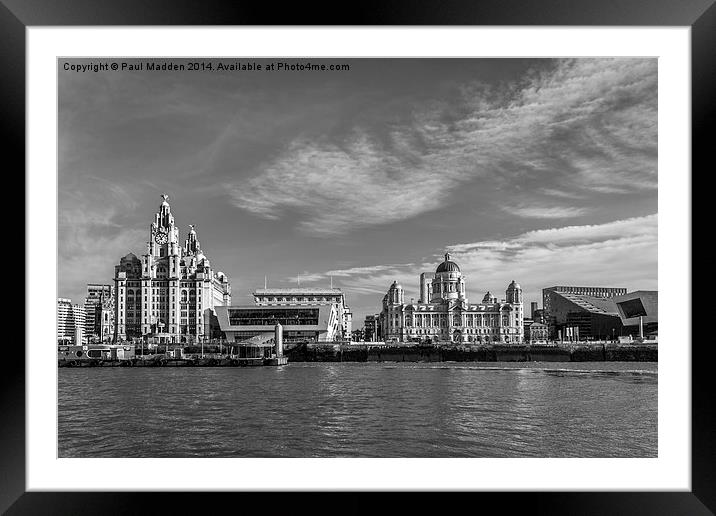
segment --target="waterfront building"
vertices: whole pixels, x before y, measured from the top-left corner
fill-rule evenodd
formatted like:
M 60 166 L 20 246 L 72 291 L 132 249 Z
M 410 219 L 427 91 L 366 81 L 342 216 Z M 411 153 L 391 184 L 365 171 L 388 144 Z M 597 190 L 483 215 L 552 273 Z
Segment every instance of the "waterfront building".
M 524 319 L 524 342 L 546 342 L 549 338 L 549 329 L 548 325 L 542 323 L 531 319 Z
M 72 315 L 72 303 L 70 299 L 64 298 L 57 298 L 57 340 L 60 341 L 73 339 L 74 335 L 74 319 Z
M 618 310 L 621 321 L 624 326 L 631 329 L 630 334 L 634 334 L 633 328 L 639 328 L 639 332 L 641 337 L 654 340 L 658 333 L 658 291 L 651 291 L 639 290 L 621 296 L 617 296 L 613 298 Z
M 464 278 L 458 264 L 451 260 L 450 254 L 446 252 L 443 262 L 439 264 L 434 274 L 422 273 L 419 280 L 420 297 L 417 303 L 405 304 L 403 287 L 396 282 L 391 285 L 383 299 L 383 307 L 380 318 L 381 330 L 384 339 L 402 342 L 416 341 L 489 342 L 518 343 L 524 341 L 522 288 L 514 280 L 507 286 L 505 299 L 500 300 L 488 291 L 479 304 L 470 304 L 467 297 Z
M 149 239 L 145 252 L 140 259 L 132 252 L 121 258 L 119 264 L 115 266 L 114 323 L 115 341 L 141 337 L 160 342 L 183 342 L 190 343 L 209 337 L 209 325 L 205 323 L 210 320 L 215 307 L 230 304 L 231 294 L 229 279 L 224 273 L 215 271 L 201 248 L 195 227 L 191 225 L 183 247 L 180 242 L 179 230 L 174 221 L 167 195 L 162 195 L 163 200 L 149 228 Z
M 84 332 L 86 324 L 86 319 L 84 307 L 78 304 L 73 304 L 71 300 L 66 298 L 57 298 L 57 341 L 66 343 L 70 342 L 81 345 L 84 340 Z
M 565 294 L 571 294 L 581 296 L 588 296 L 596 298 L 610 298 L 616 296 L 627 294 L 627 289 L 622 287 L 591 287 L 569 286 L 553 286 L 553 287 L 542 288 L 543 308 L 550 316 L 552 312 L 552 301 L 554 295 Z
M 365 317 L 364 324 L 364 340 L 368 342 L 375 342 L 380 341 L 382 336 L 381 332 L 380 319 L 380 314 L 370 314 Z
M 100 340 L 104 342 L 111 341 L 113 340 L 115 332 L 115 315 L 116 313 L 114 299 L 114 293 L 111 297 L 103 299 L 102 304 L 98 307 L 96 316 L 99 321 L 98 329 L 99 331 Z
M 600 322 L 595 321 L 595 331 L 589 330 L 587 334 L 583 333 L 588 327 L 587 319 L 592 319 L 583 310 L 591 311 L 596 314 L 607 313 L 613 316 L 617 315 L 616 306 L 612 303 L 600 301 L 626 294 L 628 289 L 621 287 L 595 287 L 573 286 L 555 286 L 542 289 L 543 306 L 544 314 L 541 322 L 548 324 L 550 328 L 550 337 L 555 338 L 563 336 L 567 319 L 567 312 L 572 312 L 573 326 L 580 326 L 580 336 L 585 337 L 603 333 L 603 326 L 610 326 L 609 330 L 611 333 L 613 320 L 607 319 Z M 565 304 L 565 300 L 573 299 L 580 308 L 576 308 L 570 303 Z M 603 305 L 602 309 L 590 308 L 598 305 Z M 580 306 L 579 299 L 584 299 Z M 617 327 L 614 327 L 614 332 L 617 332 Z M 590 299 L 596 302 L 590 303 Z
M 584 340 L 612 340 L 617 337 L 632 332 L 621 321 L 615 300 L 615 296 L 607 297 L 597 297 L 566 292 L 550 291 L 549 296 L 549 319 L 552 325 L 550 329 L 551 335 L 556 338 L 574 340 L 578 338 Z
M 103 333 L 102 329 L 103 319 L 102 309 L 104 304 L 113 299 L 113 286 L 106 284 L 87 284 L 87 295 L 84 301 L 84 306 L 86 317 L 86 322 L 85 333 L 88 339 L 98 339 L 102 337 Z M 109 321 L 105 321 L 105 328 L 109 325 Z
M 214 308 L 219 329 L 223 334 L 228 342 L 246 342 L 250 341 L 260 343 L 262 339 L 273 339 L 276 324 L 279 323 L 283 328 L 283 338 L 285 343 L 300 342 L 333 342 L 342 338 L 342 320 L 337 305 L 333 303 L 326 303 L 317 305 L 296 305 L 270 306 L 266 305 L 226 306 L 218 306 Z
M 340 329 L 337 339 L 350 339 L 352 331 L 352 314 L 346 303 L 345 296 L 340 288 L 328 288 L 298 287 L 296 288 L 270 288 L 256 289 L 253 293 L 255 306 L 263 306 L 282 307 L 287 306 L 310 307 L 329 305 L 335 306 L 340 322 Z

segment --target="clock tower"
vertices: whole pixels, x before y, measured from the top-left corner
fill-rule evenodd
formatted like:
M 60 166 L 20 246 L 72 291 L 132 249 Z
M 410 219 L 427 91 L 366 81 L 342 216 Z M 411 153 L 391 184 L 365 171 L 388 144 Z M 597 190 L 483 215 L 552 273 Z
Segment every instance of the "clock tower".
M 230 304 L 230 285 L 228 277 L 223 272 L 215 272 L 201 248 L 194 224 L 191 227 L 184 245 L 180 245 L 179 234 L 166 194 L 162 194 L 162 202 L 149 228 L 149 238 L 146 244 L 146 251 L 140 259 L 131 253 L 120 260 L 120 264 L 115 267 L 116 315 L 115 340 L 144 338 L 161 343 L 166 342 L 191 343 L 210 336 L 211 312 L 214 306 Z
M 179 243 L 179 231 L 175 224 L 168 200 L 168 195 L 162 194 L 162 202 L 150 226 L 150 233 L 147 245 L 147 252 L 142 258 L 141 295 L 145 301 L 142 305 L 141 322 L 141 328 L 142 334 L 178 334 L 178 315 L 179 311 L 178 298 L 180 270 L 181 250 Z

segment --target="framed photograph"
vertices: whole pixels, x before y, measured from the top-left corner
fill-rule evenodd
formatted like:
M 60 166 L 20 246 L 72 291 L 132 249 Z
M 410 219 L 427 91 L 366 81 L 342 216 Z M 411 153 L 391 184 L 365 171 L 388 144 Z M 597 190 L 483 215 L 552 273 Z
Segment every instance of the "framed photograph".
M 68 513 L 140 510 L 152 490 L 167 504 L 185 512 L 212 492 L 349 491 L 352 508 L 365 511 L 376 491 L 459 492 L 537 507 L 537 513 L 710 514 L 713 509 L 713 410 L 705 381 L 710 349 L 692 346 L 691 247 L 691 179 L 703 164 L 713 109 L 716 9 L 711 1 L 679 4 L 626 1 L 602 10 L 586 2 L 490 2 L 411 6 L 389 3 L 351 19 L 242 6 L 152 5 L 4 1 L 0 11 L 8 151 L 25 171 L 27 261 L 24 359 L 10 362 L 3 397 L 3 510 L 20 515 L 51 504 Z M 419 495 L 409 508 L 430 503 Z M 193 502 L 179 494 L 200 491 Z

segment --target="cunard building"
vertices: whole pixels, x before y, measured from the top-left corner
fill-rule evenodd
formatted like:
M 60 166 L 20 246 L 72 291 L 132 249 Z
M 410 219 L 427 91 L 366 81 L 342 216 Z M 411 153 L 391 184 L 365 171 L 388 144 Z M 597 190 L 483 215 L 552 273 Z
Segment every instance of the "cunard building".
M 488 291 L 479 304 L 470 304 L 466 296 L 465 283 L 459 267 L 446 252 L 444 261 L 438 266 L 434 274 L 424 273 L 420 275 L 420 297 L 417 303 L 405 304 L 403 287 L 394 281 L 383 299 L 383 305 L 379 320 L 383 337 L 387 341 L 407 342 L 412 341 L 440 341 L 486 343 L 518 343 L 523 341 L 524 334 L 523 323 L 524 317 L 522 291 L 521 286 L 513 280 L 507 288 L 504 299 L 500 300 Z
M 231 292 L 228 278 L 221 272 L 215 272 L 200 246 L 196 231 L 192 224 L 183 246 L 166 195 L 162 195 L 163 201 L 150 226 L 150 232 L 146 250 L 141 259 L 131 253 L 123 257 L 115 268 L 115 341 L 143 337 L 160 342 L 193 342 L 209 336 L 210 321 L 214 307 L 230 304 Z

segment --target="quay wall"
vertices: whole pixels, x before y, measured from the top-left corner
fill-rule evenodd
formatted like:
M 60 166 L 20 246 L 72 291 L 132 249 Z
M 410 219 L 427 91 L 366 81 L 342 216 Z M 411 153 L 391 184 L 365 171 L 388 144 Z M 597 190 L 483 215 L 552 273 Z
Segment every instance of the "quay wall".
M 300 344 L 286 346 L 284 352 L 290 362 L 444 362 L 448 361 L 465 362 L 527 362 L 531 361 L 552 362 L 619 361 L 654 362 L 658 361 L 658 347 L 652 344 L 584 344 L 569 346 L 487 345 L 477 346 L 377 346 L 351 345 Z
M 285 345 L 284 354 L 289 363 L 306 362 L 596 362 L 603 361 L 658 362 L 658 347 L 654 344 L 591 344 L 583 343 L 568 346 L 490 345 L 459 346 L 453 345 L 381 345 L 303 343 Z M 58 360 L 59 367 L 208 367 L 226 367 L 268 365 L 276 365 L 261 359 L 241 359 L 221 353 L 211 353 L 201 358 L 197 355 L 187 355 L 183 358 L 172 358 L 165 355 L 145 352 L 144 356 L 140 356 L 127 360 Z

